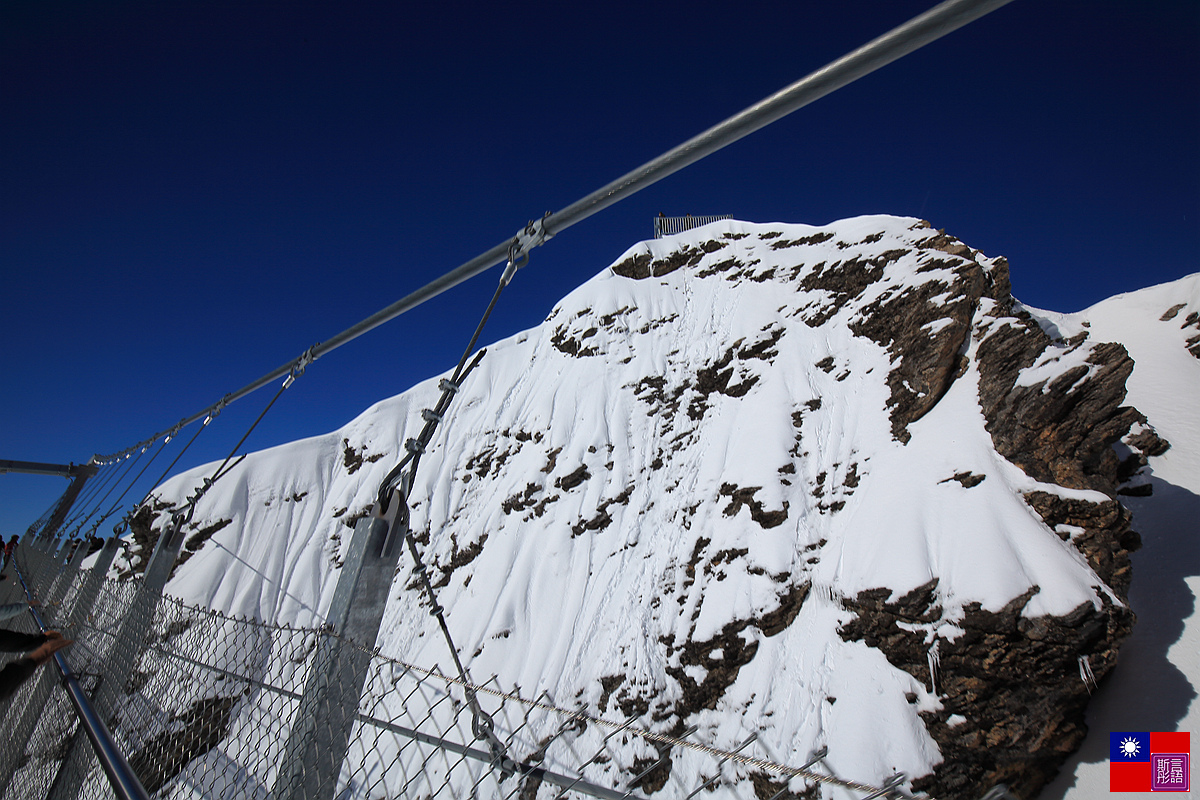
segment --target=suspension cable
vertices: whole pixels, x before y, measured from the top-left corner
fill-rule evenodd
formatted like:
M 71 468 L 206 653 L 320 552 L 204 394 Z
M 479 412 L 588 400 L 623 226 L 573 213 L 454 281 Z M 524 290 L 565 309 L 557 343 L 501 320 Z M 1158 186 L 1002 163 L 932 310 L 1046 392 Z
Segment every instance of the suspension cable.
M 120 506 L 121 502 L 155 460 L 161 453 L 170 437 L 164 437 L 155 452 L 116 500 L 106 513 L 95 524 L 91 532 L 93 535 L 100 525 L 112 515 Z
M 320 357 L 511 257 L 515 249 L 519 258 L 525 258 L 529 251 L 575 224 L 842 87 L 1007 4 L 1010 0 L 947 0 L 642 165 L 557 212 L 532 221 L 510 239 L 500 243 L 336 335 L 307 349 L 303 354 L 178 423 L 181 428 L 283 376 L 308 365 Z M 96 458 L 100 461 L 122 457 L 166 434 L 164 430 L 119 453 Z
M 187 510 L 187 517 L 189 521 L 198 502 L 219 479 L 229 473 L 246 458 L 245 453 L 234 461 L 234 456 L 283 393 L 287 389 L 294 383 L 296 377 L 303 372 L 303 369 L 291 372 L 268 403 L 230 451 L 223 462 L 212 475 L 204 479 L 202 483 L 186 501 Z
M 147 447 L 142 447 L 135 458 L 130 461 L 128 455 L 125 458 L 126 464 L 116 480 L 88 513 L 80 520 L 78 524 L 70 533 L 70 537 L 74 537 L 79 531 L 100 509 L 111 493 L 123 482 L 125 477 L 145 454 Z M 104 517 L 93 527 L 93 533 L 105 517 Z
M 89 484 L 82 497 L 76 501 L 75 509 L 70 515 L 60 526 L 59 530 L 66 530 L 76 523 L 82 517 L 85 521 L 93 512 L 84 513 L 91 507 L 96 498 L 116 475 L 120 469 L 103 469 L 110 464 L 102 463 L 99 470 L 104 474 L 100 479 Z
M 377 503 L 381 515 L 386 513 L 393 494 L 397 494 L 402 505 L 397 511 L 397 520 L 407 531 L 410 512 L 410 495 L 421 456 L 428 446 L 452 399 L 457 393 L 465 377 L 476 367 L 486 351 L 480 351 L 469 361 L 472 352 L 505 287 L 509 284 L 516 270 L 528 262 L 528 253 L 522 253 L 515 244 L 509 249 L 509 261 L 496 289 L 451 377 L 440 382 L 441 395 L 434 409 L 424 409 L 421 414 L 426 423 L 417 437 L 405 440 L 407 455 L 381 480 Z M 507 754 L 507 749 L 496 734 L 494 720 L 481 706 L 455 644 L 420 551 L 411 533 L 404 538 L 414 563 L 414 569 L 430 604 L 429 613 L 436 618 L 453 660 L 472 715 L 472 732 L 476 739 L 487 743 L 493 761 L 504 775 L 512 772 L 515 764 Z
M 202 432 L 207 429 L 212 420 L 220 413 L 222 406 L 205 417 L 203 422 L 190 439 L 158 478 L 152 483 L 151 487 L 141 501 L 133 507 L 125 519 L 126 524 L 131 519 L 136 510 L 146 503 L 153 493 L 154 489 L 158 487 Z M 173 431 L 177 431 L 183 427 L 182 421 Z

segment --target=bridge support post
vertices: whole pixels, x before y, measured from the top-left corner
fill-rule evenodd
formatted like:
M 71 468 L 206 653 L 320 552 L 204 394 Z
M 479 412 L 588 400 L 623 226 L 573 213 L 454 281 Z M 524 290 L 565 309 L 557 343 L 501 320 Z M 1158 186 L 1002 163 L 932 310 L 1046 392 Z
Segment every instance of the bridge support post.
M 86 481 L 98 472 L 98 467 L 92 464 L 73 467 L 70 473 L 72 479 L 70 484 L 43 530 L 44 535 L 52 535 L 56 533 L 81 492 Z
M 47 615 L 54 619 L 64 616 L 56 610 L 65 597 L 69 589 L 73 585 L 83 560 L 87 555 L 88 546 L 86 540 L 68 540 L 53 560 L 54 570 L 50 575 L 43 601 Z
M 271 800 L 330 800 L 334 795 L 358 709 L 401 547 L 408 532 L 406 521 L 388 522 L 369 516 L 358 522 L 338 579 L 327 622 L 331 630 L 318 640 L 304 692 L 295 716 Z M 393 509 L 404 504 L 400 497 L 392 499 Z
M 143 583 L 123 617 L 108 653 L 100 684 L 91 700 L 96 714 L 101 720 L 108 720 L 119 705 L 144 642 L 149 635 L 155 612 L 184 540 L 184 516 L 178 513 L 159 538 L 144 574 Z M 63 761 L 46 800 L 75 800 L 87 775 L 89 749 L 84 732 L 77 732 L 71 745 L 70 755 Z

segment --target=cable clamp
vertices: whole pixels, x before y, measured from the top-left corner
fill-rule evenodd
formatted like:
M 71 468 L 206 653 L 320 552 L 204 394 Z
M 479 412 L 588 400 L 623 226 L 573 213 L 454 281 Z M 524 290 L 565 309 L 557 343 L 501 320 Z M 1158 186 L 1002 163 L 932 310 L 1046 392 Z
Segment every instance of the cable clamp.
M 448 379 L 444 378 L 439 381 L 439 388 L 443 393 L 454 394 L 460 389 L 460 385 Z
M 424 444 L 413 438 L 406 439 L 405 446 L 410 453 L 417 454 L 422 454 L 425 452 L 425 448 Z
M 219 415 L 229 402 L 230 395 L 226 394 L 212 409 L 208 414 L 202 424 L 206 426 Z
M 422 410 L 421 415 L 423 420 L 427 422 L 441 423 L 443 419 L 442 415 L 430 409 L 427 408 Z
M 303 375 L 307 367 L 317 359 L 314 353 L 320 343 L 318 342 L 309 348 L 297 359 L 295 364 L 291 369 L 288 378 L 283 386 L 288 387 L 297 378 Z
M 510 245 L 508 265 L 501 279 L 501 285 L 507 285 L 515 271 L 525 266 L 529 259 L 529 251 L 543 244 L 553 236 L 546 228 L 546 222 L 553 212 L 547 211 L 542 218 L 535 220 L 530 220 L 524 228 L 516 234 Z

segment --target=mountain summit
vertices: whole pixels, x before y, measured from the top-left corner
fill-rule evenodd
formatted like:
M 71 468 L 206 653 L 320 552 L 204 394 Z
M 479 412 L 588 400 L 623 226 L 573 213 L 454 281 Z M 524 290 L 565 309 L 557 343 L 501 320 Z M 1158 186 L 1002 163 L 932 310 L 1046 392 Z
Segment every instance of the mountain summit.
M 729 750 L 752 734 L 779 760 L 798 764 L 826 746 L 828 767 L 843 777 L 879 784 L 898 771 L 910 776 L 909 788 L 946 800 L 973 798 L 1001 781 L 1025 798 L 1037 792 L 1085 737 L 1084 709 L 1132 628 L 1130 554 L 1140 543 L 1117 493 L 1146 494 L 1148 461 L 1171 447 L 1137 409 L 1122 405 L 1133 362 L 1124 348 L 1063 327 L 1012 299 L 1007 266 L 919 220 L 870 215 L 821 227 L 724 221 L 635 246 L 559 303 L 540 326 L 492 345 L 455 400 L 412 488 L 412 526 L 463 659 L 475 677 L 497 676 L 529 697 L 541 693 L 675 736 L 696 725 L 695 738 Z M 433 379 L 374 406 L 339 431 L 253 454 L 203 498 L 169 592 L 228 612 L 299 625 L 319 624 L 330 600 L 346 539 L 438 394 Z M 449 658 L 407 559 L 402 557 L 378 645 L 412 663 L 430 666 Z M 139 544 L 124 569 L 135 572 L 169 515 L 207 474 L 200 468 L 168 482 L 133 525 Z M 641 791 L 665 797 L 701 782 L 702 759 L 679 751 L 640 782 Z M 655 761 L 639 739 L 596 768 L 597 779 L 626 782 Z M 736 795 L 768 798 L 785 787 L 740 766 Z M 1196 322 L 1200 294 L 1181 303 L 1171 324 Z M 794 785 L 783 797 L 819 797 Z

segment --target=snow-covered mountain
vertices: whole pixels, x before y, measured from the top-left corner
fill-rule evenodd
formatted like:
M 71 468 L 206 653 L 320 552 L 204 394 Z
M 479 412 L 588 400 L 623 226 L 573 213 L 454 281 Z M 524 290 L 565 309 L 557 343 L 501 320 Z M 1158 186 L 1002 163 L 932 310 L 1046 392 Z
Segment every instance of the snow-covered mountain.
M 1073 316 L 1027 309 L 1011 298 L 1006 265 L 917 220 L 872 215 L 819 227 L 725 221 L 634 247 L 558 304 L 543 325 L 492 345 L 455 400 L 412 488 L 412 524 L 459 648 L 472 673 L 520 686 L 524 694 L 579 698 L 594 714 L 637 715 L 641 726 L 676 734 L 695 724 L 703 741 L 731 749 L 753 732 L 774 757 L 795 764 L 822 746 L 836 774 L 878 784 L 899 770 L 914 778 L 909 787 L 944 798 L 973 797 L 1000 781 L 1031 798 L 1085 737 L 1084 712 L 1093 691 L 1122 659 L 1101 695 L 1109 709 L 1127 659 L 1144 670 L 1182 662 L 1173 650 L 1141 663 L 1127 651 L 1141 640 L 1132 612 L 1154 616 L 1152 587 L 1142 582 L 1130 512 L 1148 551 L 1187 554 L 1160 564 L 1179 600 L 1195 589 L 1200 448 L 1200 276 L 1114 299 Z M 439 393 L 433 379 L 376 405 L 338 431 L 253 454 L 201 500 L 169 593 L 228 612 L 299 625 L 319 624 L 330 602 L 346 539 Z M 378 644 L 412 663 L 433 665 L 448 656 L 406 559 L 402 557 Z M 200 468 L 170 481 L 133 527 L 145 546 L 211 469 Z M 641 784 L 648 793 L 696 783 L 702 763 L 683 752 Z M 1149 646 L 1165 648 L 1187 618 L 1183 672 L 1190 689 L 1199 675 L 1190 607 L 1173 615 Z M 747 774 L 740 796 L 771 796 Z M 1181 706 L 1172 723 L 1184 729 L 1196 716 Z M 636 759 L 608 765 L 628 781 Z M 1092 786 L 1086 757 L 1077 790 Z M 1148 729 L 1133 719 L 1112 729 Z

